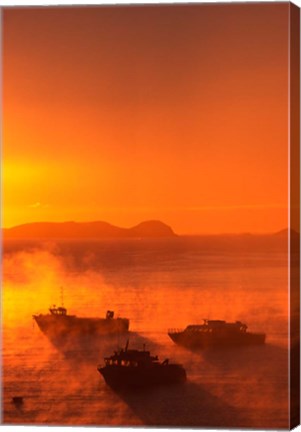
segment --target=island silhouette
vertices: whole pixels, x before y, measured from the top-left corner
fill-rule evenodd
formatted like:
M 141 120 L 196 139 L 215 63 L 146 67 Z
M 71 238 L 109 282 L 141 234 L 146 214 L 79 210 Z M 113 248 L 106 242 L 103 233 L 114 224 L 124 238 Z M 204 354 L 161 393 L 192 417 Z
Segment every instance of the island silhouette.
M 149 220 L 140 223 L 130 228 L 124 228 L 116 226 L 104 221 L 80 222 L 69 221 L 63 222 L 41 222 L 26 223 L 9 228 L 2 228 L 3 240 L 26 239 L 99 239 L 114 238 L 118 239 L 127 238 L 174 238 L 178 236 L 170 226 L 159 220 Z M 249 233 L 195 234 L 205 237 L 213 237 L 231 241 L 237 240 L 248 241 L 255 241 L 270 240 L 287 242 L 289 234 L 291 241 L 294 244 L 300 240 L 300 233 L 292 229 L 286 228 L 276 232 L 263 234 Z
M 40 222 L 28 223 L 9 228 L 3 229 L 3 239 L 50 238 L 72 238 L 76 239 L 89 238 L 93 239 L 108 238 L 150 238 L 177 237 L 171 227 L 160 221 L 156 220 L 151 220 L 142 222 L 135 226 L 130 228 L 124 228 L 118 227 L 106 222 L 101 221 L 87 222 L 75 222 L 71 221 L 65 222 Z

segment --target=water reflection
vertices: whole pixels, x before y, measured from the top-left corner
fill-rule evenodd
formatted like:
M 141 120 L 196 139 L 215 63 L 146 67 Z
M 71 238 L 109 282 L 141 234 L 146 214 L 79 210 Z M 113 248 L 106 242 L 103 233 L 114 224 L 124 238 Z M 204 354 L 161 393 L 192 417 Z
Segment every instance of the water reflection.
M 146 391 L 132 392 L 118 392 L 118 394 L 141 420 L 145 424 L 152 426 L 165 426 L 177 427 L 181 426 L 192 427 L 208 427 L 212 426 L 213 418 L 215 427 L 244 427 L 247 423 L 247 418 L 233 406 L 223 401 L 219 398 L 211 394 L 201 385 L 189 381 L 181 385 L 174 385 L 170 387 L 162 387 Z

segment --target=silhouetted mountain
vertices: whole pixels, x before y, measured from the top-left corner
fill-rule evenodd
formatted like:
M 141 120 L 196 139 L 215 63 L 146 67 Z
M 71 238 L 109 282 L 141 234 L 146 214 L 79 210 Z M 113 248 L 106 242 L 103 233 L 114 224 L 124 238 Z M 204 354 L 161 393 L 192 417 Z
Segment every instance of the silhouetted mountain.
M 106 222 L 98 221 L 94 222 L 64 222 L 60 223 L 50 222 L 38 222 L 25 224 L 2 230 L 4 239 L 16 239 L 55 238 L 66 238 L 79 239 L 88 238 L 92 239 L 103 238 L 129 238 L 152 237 L 156 238 L 161 237 L 174 237 L 176 235 L 170 227 L 159 221 L 146 221 L 128 229 L 114 226 Z
M 175 234 L 170 227 L 163 223 L 159 221 L 147 221 L 141 223 L 134 227 L 130 229 L 132 236 L 137 237 L 168 237 L 175 236 Z
M 289 232 L 289 229 L 287 228 L 282 230 L 281 230 L 275 233 L 274 235 L 277 236 L 283 236 L 287 237 Z M 290 231 L 291 237 L 299 237 L 300 235 L 300 233 L 299 233 L 295 230 L 291 228 Z

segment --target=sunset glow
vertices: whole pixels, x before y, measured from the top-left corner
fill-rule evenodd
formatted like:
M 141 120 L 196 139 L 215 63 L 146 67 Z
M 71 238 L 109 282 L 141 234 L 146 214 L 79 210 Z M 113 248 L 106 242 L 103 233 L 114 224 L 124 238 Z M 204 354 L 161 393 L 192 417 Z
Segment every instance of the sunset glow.
M 144 220 L 159 219 L 170 225 L 177 233 L 272 232 L 287 227 L 288 173 L 287 139 L 288 79 L 287 4 L 261 5 L 197 6 L 149 7 L 55 8 L 5 9 L 3 15 L 4 116 L 3 163 L 4 208 L 3 221 L 5 227 L 33 221 L 102 220 L 128 228 Z

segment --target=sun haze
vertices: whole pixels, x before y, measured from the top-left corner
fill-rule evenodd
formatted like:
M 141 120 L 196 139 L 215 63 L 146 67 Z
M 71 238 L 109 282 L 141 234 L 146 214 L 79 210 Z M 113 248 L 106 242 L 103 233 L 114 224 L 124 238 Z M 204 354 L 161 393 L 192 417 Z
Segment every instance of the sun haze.
M 148 219 L 161 220 L 173 227 L 177 233 L 272 232 L 288 226 L 287 214 L 288 186 L 288 4 L 231 4 L 115 7 L 3 8 L 3 223 L 5 227 L 33 221 L 104 220 L 116 225 L 129 227 Z

